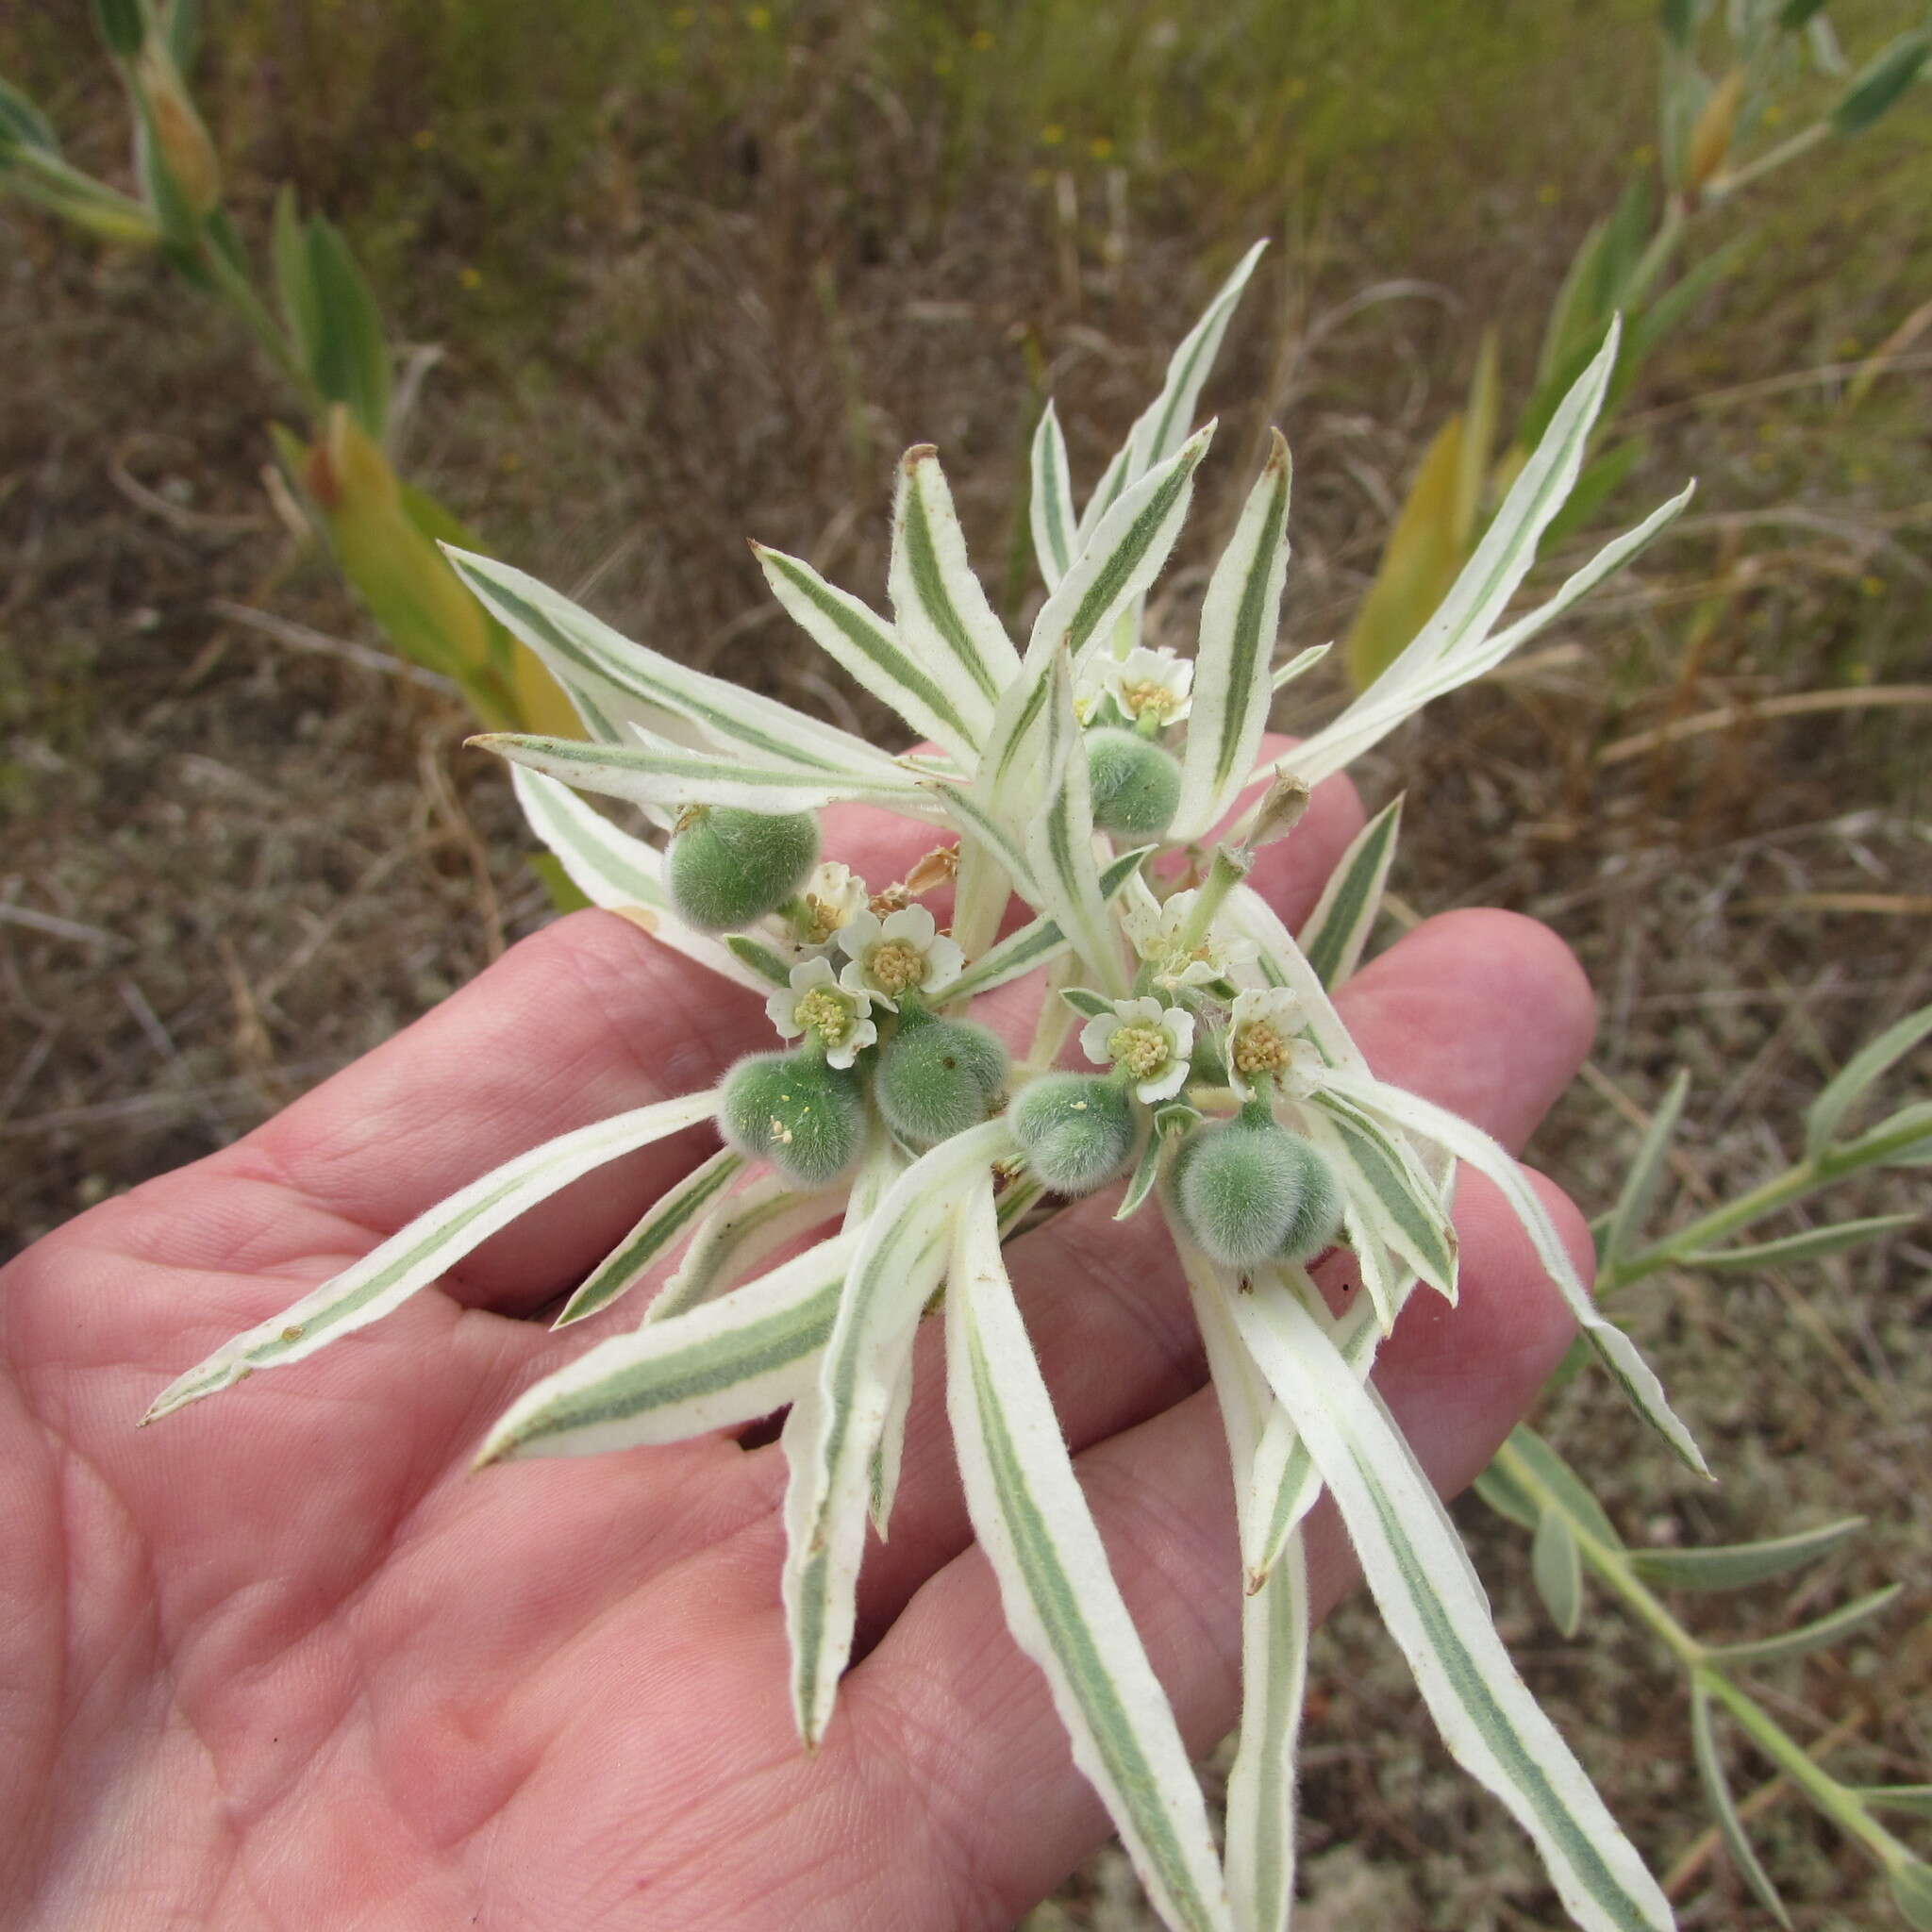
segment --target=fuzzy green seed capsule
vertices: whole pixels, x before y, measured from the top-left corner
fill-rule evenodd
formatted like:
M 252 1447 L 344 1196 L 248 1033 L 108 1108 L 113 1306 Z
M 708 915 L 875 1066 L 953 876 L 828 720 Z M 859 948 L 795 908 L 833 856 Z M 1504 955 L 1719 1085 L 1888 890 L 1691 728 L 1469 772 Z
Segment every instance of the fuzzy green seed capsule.
M 901 1030 L 882 1053 L 873 1091 L 885 1121 L 908 1143 L 924 1150 L 985 1121 L 1005 1081 L 1008 1060 L 1004 1047 L 988 1030 L 971 1023 L 938 1020 L 908 1005 L 902 1017 Z
M 864 1105 L 861 1084 L 856 1074 L 832 1068 L 813 1054 L 778 1052 L 752 1056 L 739 1062 L 725 1081 L 720 1122 L 724 1138 L 738 1152 L 770 1160 L 782 1175 L 803 1189 L 820 1189 L 838 1179 L 858 1158 L 864 1132 Z
M 1300 1260 L 1319 1251 L 1332 1237 L 1340 1213 L 1340 1193 L 1324 1161 L 1307 1141 L 1279 1125 L 1235 1119 L 1207 1125 L 1189 1137 L 1176 1157 L 1174 1183 L 1175 1199 L 1189 1234 L 1207 1254 L 1224 1265 L 1245 1269 L 1269 1259 Z
M 1158 838 L 1172 822 L 1180 798 L 1181 772 L 1178 762 L 1158 745 L 1129 730 L 1105 727 L 1089 731 L 1086 740 L 1093 820 L 1097 828 L 1135 839 Z
M 820 847 L 818 824 L 811 813 L 770 815 L 726 807 L 699 807 L 686 813 L 668 848 L 665 874 L 673 903 L 682 920 L 705 931 L 741 929 L 772 911 L 799 891 L 817 861 Z
M 1082 1195 L 1097 1189 L 1123 1172 L 1132 1148 L 1135 1127 L 1128 1101 L 1120 1087 L 1100 1075 L 1047 1074 L 1025 1089 L 1008 1117 L 1036 1175 L 1053 1191 L 1063 1195 Z

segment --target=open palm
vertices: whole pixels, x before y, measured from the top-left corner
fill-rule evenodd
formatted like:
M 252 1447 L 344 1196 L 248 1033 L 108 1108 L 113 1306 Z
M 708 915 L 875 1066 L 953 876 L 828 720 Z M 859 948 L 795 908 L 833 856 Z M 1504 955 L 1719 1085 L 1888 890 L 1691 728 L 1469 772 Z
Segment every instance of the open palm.
M 780 1452 L 727 1440 L 466 1473 L 483 1430 L 518 1391 L 588 1345 L 523 1318 L 578 1281 L 655 1192 L 706 1152 L 700 1129 L 599 1172 L 484 1245 L 442 1286 L 340 1348 L 138 1434 L 133 1425 L 158 1388 L 219 1340 L 275 1312 L 487 1168 L 567 1128 L 711 1082 L 735 1054 L 770 1043 L 757 1001 L 707 979 L 620 917 L 587 911 L 529 939 L 445 1006 L 231 1148 L 94 1209 L 16 1260 L 0 1288 L 0 1890 L 31 1926 L 951 1928 L 1008 1926 L 1106 1832 L 1100 1806 L 1074 1769 L 1041 1675 L 1010 1644 L 953 1474 L 934 1363 L 924 1352 L 891 1541 L 867 1557 L 857 1662 L 822 1750 L 802 1753 L 785 1692 Z M 1231 1722 L 1237 1692 L 1238 1572 L 1224 1445 L 1177 1271 L 1156 1216 L 1105 1228 L 1112 1202 L 1076 1209 L 1012 1252 L 1029 1325 L 1127 1598 L 1191 1742 L 1205 1748 Z M 1519 1146 L 1586 1050 L 1591 1001 L 1574 961 L 1543 929 L 1505 913 L 1461 912 L 1426 923 L 1351 981 L 1340 1003 L 1375 1069 Z M 1460 1193 L 1462 1304 L 1416 1296 L 1376 1374 L 1410 1441 L 1445 1491 L 1473 1476 L 1563 1350 L 1569 1319 L 1496 1195 L 1472 1175 Z M 1360 816 L 1338 781 L 1254 879 L 1295 924 Z M 834 848 L 878 878 L 908 858 L 902 824 L 847 812 Z M 1326 1508 L 1308 1526 L 1316 1605 L 1331 1604 L 1354 1574 Z M 1545 1190 L 1576 1247 L 1578 1218 Z

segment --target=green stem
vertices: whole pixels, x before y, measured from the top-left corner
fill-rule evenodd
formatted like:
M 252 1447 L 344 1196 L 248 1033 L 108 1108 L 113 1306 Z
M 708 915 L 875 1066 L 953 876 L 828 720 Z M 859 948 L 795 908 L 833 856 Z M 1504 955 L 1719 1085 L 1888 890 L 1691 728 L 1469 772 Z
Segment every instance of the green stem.
M 1826 139 L 1831 131 L 1829 121 L 1820 121 L 1804 129 L 1738 169 L 1717 175 L 1706 185 L 1705 195 L 1707 201 L 1715 202 L 1727 198 L 1769 174 L 1808 152 Z
M 1887 1870 L 1909 1855 L 1906 1846 L 1877 1822 L 1857 1792 L 1832 1777 L 1724 1669 L 1639 1577 L 1622 1549 L 1604 1542 L 1538 1474 L 1532 1463 L 1507 1441 L 1494 1457 L 1494 1467 L 1541 1510 L 1556 1510 L 1563 1517 L 1588 1567 L 1703 1689 L 1721 1702 L 1771 1762 L 1807 1796 L 1817 1809 L 1865 1848 Z

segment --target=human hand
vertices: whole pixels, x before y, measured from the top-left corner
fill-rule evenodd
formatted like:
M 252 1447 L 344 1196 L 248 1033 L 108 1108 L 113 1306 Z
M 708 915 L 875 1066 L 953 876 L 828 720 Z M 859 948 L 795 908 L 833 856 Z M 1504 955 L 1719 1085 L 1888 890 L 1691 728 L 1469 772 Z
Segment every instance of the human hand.
M 771 1044 L 756 999 L 724 991 L 616 916 L 590 911 L 527 940 L 459 995 L 231 1148 L 96 1208 L 20 1257 L 0 1280 L 0 1463 L 8 1472 L 0 1610 L 0 1884 L 28 1926 L 762 1928 L 1008 1926 L 1107 1831 L 1099 1803 L 1074 1769 L 1042 1678 L 1006 1636 L 991 1574 L 971 1544 L 927 1333 L 891 1542 L 868 1552 L 856 1662 L 817 1757 L 798 1746 L 785 1685 L 780 1451 L 724 1439 L 467 1474 L 481 1435 L 515 1394 L 597 1339 L 519 1320 L 569 1290 L 702 1149 L 692 1133 L 601 1170 L 480 1247 L 442 1287 L 329 1352 L 136 1435 L 133 1424 L 159 1387 L 222 1339 L 275 1312 L 500 1159 L 574 1126 L 709 1083 L 737 1053 Z M 1155 1215 L 1112 1226 L 1110 1197 L 1077 1208 L 1010 1251 L 1030 1329 L 1127 1599 L 1192 1745 L 1205 1750 L 1233 1721 L 1238 1683 L 1238 1568 L 1225 1451 L 1180 1276 Z M 1502 912 L 1459 912 L 1426 922 L 1352 979 L 1339 1003 L 1376 1071 L 1520 1145 L 1586 1051 L 1592 1003 L 1573 959 L 1543 928 Z M 1571 1324 L 1515 1222 L 1481 1177 L 1465 1174 L 1456 1209 L 1464 1256 L 1459 1307 L 1417 1295 L 1382 1353 L 1375 1378 L 1436 1483 L 1452 1491 L 1476 1474 L 1564 1350 Z M 1291 839 L 1265 852 L 1252 880 L 1295 925 L 1361 817 L 1345 783 L 1329 783 Z M 874 877 L 893 876 L 925 841 L 896 820 L 834 812 L 834 850 Z M 1313 1600 L 1325 1610 L 1354 1579 L 1343 1533 L 1325 1505 L 1307 1524 Z M 1543 1187 L 1578 1259 L 1588 1251 L 1578 1215 Z

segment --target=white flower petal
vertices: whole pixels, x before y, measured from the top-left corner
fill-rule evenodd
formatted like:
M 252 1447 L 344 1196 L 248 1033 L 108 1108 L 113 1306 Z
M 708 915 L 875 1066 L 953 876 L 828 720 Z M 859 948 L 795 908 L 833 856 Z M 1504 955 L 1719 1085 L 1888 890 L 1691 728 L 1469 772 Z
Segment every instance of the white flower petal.
M 921 989 L 930 996 L 959 976 L 964 965 L 964 955 L 958 943 L 948 936 L 939 935 L 934 938 L 925 949 L 927 971 Z
M 836 1069 L 846 1070 L 852 1067 L 858 1053 L 875 1042 L 878 1037 L 876 1024 L 868 1017 L 860 1017 L 842 1041 L 826 1052 L 827 1064 Z
M 930 910 L 922 906 L 910 906 L 893 912 L 885 919 L 881 929 L 883 938 L 888 941 L 902 941 L 924 952 L 930 945 L 936 934 L 936 923 Z
M 854 961 L 862 960 L 864 954 L 869 947 L 878 942 L 883 931 L 882 924 L 877 915 L 868 908 L 857 911 L 837 930 L 836 944 Z
M 1102 1065 L 1110 1064 L 1111 1057 L 1107 1043 L 1120 1024 L 1117 1003 L 1115 1013 L 1099 1015 L 1089 1020 L 1079 1035 L 1081 1050 L 1090 1060 Z

